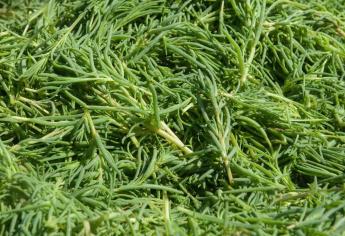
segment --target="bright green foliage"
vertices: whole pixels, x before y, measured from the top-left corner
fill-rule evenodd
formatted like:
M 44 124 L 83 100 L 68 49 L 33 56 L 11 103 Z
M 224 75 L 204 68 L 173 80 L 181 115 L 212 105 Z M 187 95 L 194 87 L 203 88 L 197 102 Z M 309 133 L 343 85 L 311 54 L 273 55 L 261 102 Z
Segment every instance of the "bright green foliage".
M 345 227 L 345 0 L 339 0 L 127 0 L 2 0 L 0 4 L 0 235 L 344 235 Z

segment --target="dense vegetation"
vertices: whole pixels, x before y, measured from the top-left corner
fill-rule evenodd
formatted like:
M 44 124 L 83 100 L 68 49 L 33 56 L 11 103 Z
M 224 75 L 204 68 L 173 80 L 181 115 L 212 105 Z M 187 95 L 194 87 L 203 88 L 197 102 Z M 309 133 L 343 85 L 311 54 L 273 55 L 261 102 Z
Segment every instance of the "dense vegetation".
M 254 235 L 344 235 L 345 223 L 345 0 L 339 0 L 222 0 L 2 0 L 0 4 L 0 235 Z

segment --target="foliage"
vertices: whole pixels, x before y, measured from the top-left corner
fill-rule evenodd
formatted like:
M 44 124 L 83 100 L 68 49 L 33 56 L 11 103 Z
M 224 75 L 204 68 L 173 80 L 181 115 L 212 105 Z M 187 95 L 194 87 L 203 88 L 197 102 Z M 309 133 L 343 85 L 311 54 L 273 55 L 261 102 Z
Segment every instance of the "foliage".
M 44 0 L 7 0 L 0 3 L 0 235 L 9 235 L 237 235 L 342 235 L 345 230 L 345 80 L 345 1 L 321 0 L 306 1 L 272 0 L 197 0 L 113 0 Z

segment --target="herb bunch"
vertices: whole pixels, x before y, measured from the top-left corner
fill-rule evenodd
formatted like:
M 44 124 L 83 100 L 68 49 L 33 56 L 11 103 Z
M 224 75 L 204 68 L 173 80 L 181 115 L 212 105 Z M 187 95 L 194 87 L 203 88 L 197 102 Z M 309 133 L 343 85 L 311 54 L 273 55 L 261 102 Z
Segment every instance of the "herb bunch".
M 0 235 L 162 235 L 341 235 L 345 230 L 345 80 L 345 2 L 336 0 L 291 1 L 287 0 L 200 1 L 140 0 L 93 1 L 43 0 L 0 1 Z

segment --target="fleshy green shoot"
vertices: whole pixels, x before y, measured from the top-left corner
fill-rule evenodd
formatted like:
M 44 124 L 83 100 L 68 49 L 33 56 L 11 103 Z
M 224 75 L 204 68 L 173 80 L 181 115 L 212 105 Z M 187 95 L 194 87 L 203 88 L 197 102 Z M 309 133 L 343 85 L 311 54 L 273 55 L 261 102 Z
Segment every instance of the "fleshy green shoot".
M 0 2 L 0 235 L 342 235 L 345 229 L 345 3 L 341 0 L 238 0 L 186 0 L 77 0 L 6 0 Z

